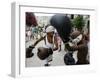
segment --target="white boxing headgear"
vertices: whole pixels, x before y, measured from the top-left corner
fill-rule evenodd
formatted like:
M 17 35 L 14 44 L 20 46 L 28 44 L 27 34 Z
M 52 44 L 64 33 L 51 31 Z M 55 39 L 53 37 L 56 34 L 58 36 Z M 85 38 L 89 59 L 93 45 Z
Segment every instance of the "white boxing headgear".
M 54 32 L 55 30 L 56 29 L 52 26 L 48 26 L 46 29 L 46 33 L 50 32 Z

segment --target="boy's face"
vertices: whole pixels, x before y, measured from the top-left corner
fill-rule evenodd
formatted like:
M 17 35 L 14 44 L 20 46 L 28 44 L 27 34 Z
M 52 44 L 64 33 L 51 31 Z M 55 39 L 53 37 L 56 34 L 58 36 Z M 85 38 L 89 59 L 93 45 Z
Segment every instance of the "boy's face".
M 55 32 L 48 32 L 47 35 L 51 37 L 53 37 L 54 33 Z

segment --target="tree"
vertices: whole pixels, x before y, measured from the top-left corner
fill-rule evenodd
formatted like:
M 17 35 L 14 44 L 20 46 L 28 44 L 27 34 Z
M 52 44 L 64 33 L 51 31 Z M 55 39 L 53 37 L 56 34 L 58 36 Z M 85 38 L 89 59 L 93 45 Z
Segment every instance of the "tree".
M 73 19 L 73 23 L 74 27 L 78 29 L 78 30 L 82 30 L 85 24 L 85 22 L 82 15 L 78 15 L 77 17 Z

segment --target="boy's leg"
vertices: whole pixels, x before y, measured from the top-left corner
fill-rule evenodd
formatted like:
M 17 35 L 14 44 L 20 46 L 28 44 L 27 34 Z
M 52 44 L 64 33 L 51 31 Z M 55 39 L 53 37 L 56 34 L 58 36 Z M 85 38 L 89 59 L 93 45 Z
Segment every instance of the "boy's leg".
M 45 62 L 46 62 L 45 66 L 50 66 L 51 64 L 50 63 L 52 60 L 52 55 L 50 55 L 46 58 Z

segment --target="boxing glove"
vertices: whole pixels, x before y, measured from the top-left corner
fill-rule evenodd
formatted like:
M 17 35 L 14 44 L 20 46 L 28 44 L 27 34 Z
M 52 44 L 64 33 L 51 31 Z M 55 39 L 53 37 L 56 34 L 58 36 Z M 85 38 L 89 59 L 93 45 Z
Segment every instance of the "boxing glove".
M 47 58 L 47 57 L 53 53 L 52 49 L 45 48 L 43 47 L 39 47 L 38 50 L 37 55 L 39 58 L 39 59 L 43 60 Z

